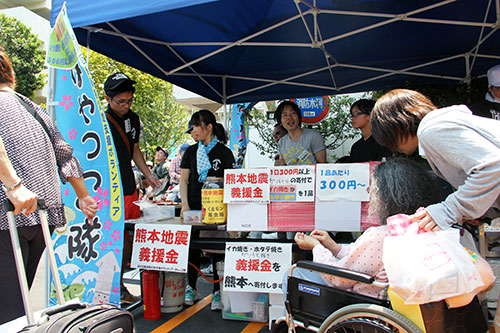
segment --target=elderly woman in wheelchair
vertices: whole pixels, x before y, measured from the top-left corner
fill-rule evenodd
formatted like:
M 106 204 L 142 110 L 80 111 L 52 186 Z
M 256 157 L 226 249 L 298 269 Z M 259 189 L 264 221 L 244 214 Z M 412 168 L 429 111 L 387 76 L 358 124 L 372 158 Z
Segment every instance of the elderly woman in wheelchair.
M 421 305 L 408 306 L 398 296 L 390 292 L 388 297 L 388 282 L 382 261 L 383 238 L 389 235 L 386 223 L 387 218 L 399 214 L 412 214 L 420 207 L 432 204 L 440 200 L 433 178 L 415 162 L 408 159 L 396 158 L 380 164 L 374 170 L 371 177 L 369 216 L 380 219 L 381 225 L 367 229 L 355 242 L 348 244 L 337 244 L 326 231 L 315 230 L 309 235 L 297 233 L 294 240 L 302 250 L 312 250 L 314 262 L 300 261 L 291 267 L 284 279 L 283 287 L 286 297 L 285 303 L 286 317 L 278 319 L 272 327 L 272 331 L 288 330 L 293 331 L 307 330 L 325 332 L 485 332 L 487 327 L 481 308 L 476 298 L 468 305 L 462 308 L 448 310 L 444 301 Z

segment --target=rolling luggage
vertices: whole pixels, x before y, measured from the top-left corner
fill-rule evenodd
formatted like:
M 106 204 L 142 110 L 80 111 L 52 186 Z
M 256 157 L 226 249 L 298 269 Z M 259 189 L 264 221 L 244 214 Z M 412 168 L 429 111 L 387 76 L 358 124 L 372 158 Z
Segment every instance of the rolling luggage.
M 38 322 L 35 322 L 31 304 L 29 297 L 29 290 L 14 216 L 13 212 L 14 208 L 10 201 L 6 200 L 4 206 L 8 219 L 11 238 L 21 292 L 27 320 L 28 324 L 21 332 L 71 333 L 75 332 L 82 333 L 132 333 L 134 330 L 134 322 L 132 314 L 113 305 L 109 304 L 92 305 L 84 303 L 69 304 L 65 304 L 63 293 L 56 262 L 45 209 L 45 204 L 43 200 L 38 200 L 38 206 L 42 229 L 55 287 L 57 300 L 60 305 L 52 307 L 42 313 Z

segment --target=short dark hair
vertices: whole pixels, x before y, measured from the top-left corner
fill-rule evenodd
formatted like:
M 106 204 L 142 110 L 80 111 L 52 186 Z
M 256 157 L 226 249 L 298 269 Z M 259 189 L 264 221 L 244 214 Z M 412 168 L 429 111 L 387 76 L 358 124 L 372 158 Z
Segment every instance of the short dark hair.
M 436 109 L 436 106 L 424 95 L 416 91 L 405 89 L 396 89 L 390 91 L 381 97 L 376 103 L 371 114 L 370 123 L 373 137 L 379 144 L 388 148 L 393 152 L 397 151 L 398 142 L 407 140 L 410 136 L 416 136 L 417 131 L 420 121 L 430 112 Z
M 364 114 L 370 115 L 375 104 L 375 101 L 370 99 L 360 99 L 352 104 L 350 108 L 350 112 L 352 116 L 352 111 L 354 107 L 356 107 Z
M 302 122 L 302 120 L 301 111 L 297 104 L 291 101 L 285 100 L 287 101 L 282 101 L 278 106 L 274 114 L 274 118 L 276 122 L 280 125 L 282 125 L 281 118 L 283 111 L 286 106 L 290 106 L 293 110 L 298 116 L 299 122 L 299 126 L 301 126 Z
M 379 218 L 381 223 L 385 224 L 388 217 L 401 213 L 410 215 L 414 214 L 419 207 L 424 207 L 439 202 L 439 191 L 429 171 L 424 170 L 418 163 L 407 158 L 391 158 L 387 162 L 383 162 L 375 167 L 371 176 L 369 214 Z
M 9 58 L 4 49 L 1 45 L 0 47 L 0 83 L 3 84 L 7 84 L 12 90 L 13 88 L 14 90 L 16 81 L 15 80 L 15 76 L 12 65 Z

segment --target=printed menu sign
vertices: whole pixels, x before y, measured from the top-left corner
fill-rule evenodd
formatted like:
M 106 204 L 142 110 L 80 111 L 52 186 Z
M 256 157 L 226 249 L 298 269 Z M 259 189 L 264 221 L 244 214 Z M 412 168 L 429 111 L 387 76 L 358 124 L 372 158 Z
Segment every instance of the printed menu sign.
M 289 267 L 291 263 L 291 243 L 254 243 L 226 242 L 224 273 L 224 291 L 231 291 L 261 292 L 270 293 L 282 293 L 282 281 L 284 273 Z
M 366 163 L 351 163 L 349 164 L 320 164 L 316 165 L 316 174 L 317 178 L 316 187 L 316 194 L 318 199 L 322 201 L 369 201 L 369 195 L 368 191 L 370 172 L 370 165 Z
M 274 201 L 278 202 L 282 201 L 293 202 L 314 202 L 315 198 L 315 166 L 284 166 L 271 168 L 270 183 L 270 201 Z

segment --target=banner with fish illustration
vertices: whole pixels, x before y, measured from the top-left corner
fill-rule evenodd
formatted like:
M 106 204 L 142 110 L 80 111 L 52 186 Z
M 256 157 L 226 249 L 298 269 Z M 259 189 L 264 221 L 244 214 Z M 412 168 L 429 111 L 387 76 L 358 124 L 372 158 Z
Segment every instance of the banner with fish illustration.
M 64 138 L 74 149 L 73 153 L 82 165 L 86 187 L 98 204 L 98 211 L 92 221 L 87 220 L 79 208 L 76 195 L 69 183 L 62 185 L 62 194 L 68 223 L 64 228 L 56 229 L 53 235 L 54 247 L 61 280 L 66 299 L 78 298 L 83 302 L 120 304 L 120 277 L 124 229 L 123 208 L 120 177 L 114 146 L 103 108 L 99 99 L 85 59 L 79 46 L 66 13 L 64 5 L 52 31 L 46 62 L 48 66 L 55 68 L 51 73 L 51 87 L 54 93 L 50 106 L 54 104 L 57 126 Z M 50 303 L 55 304 L 55 292 L 52 287 Z

